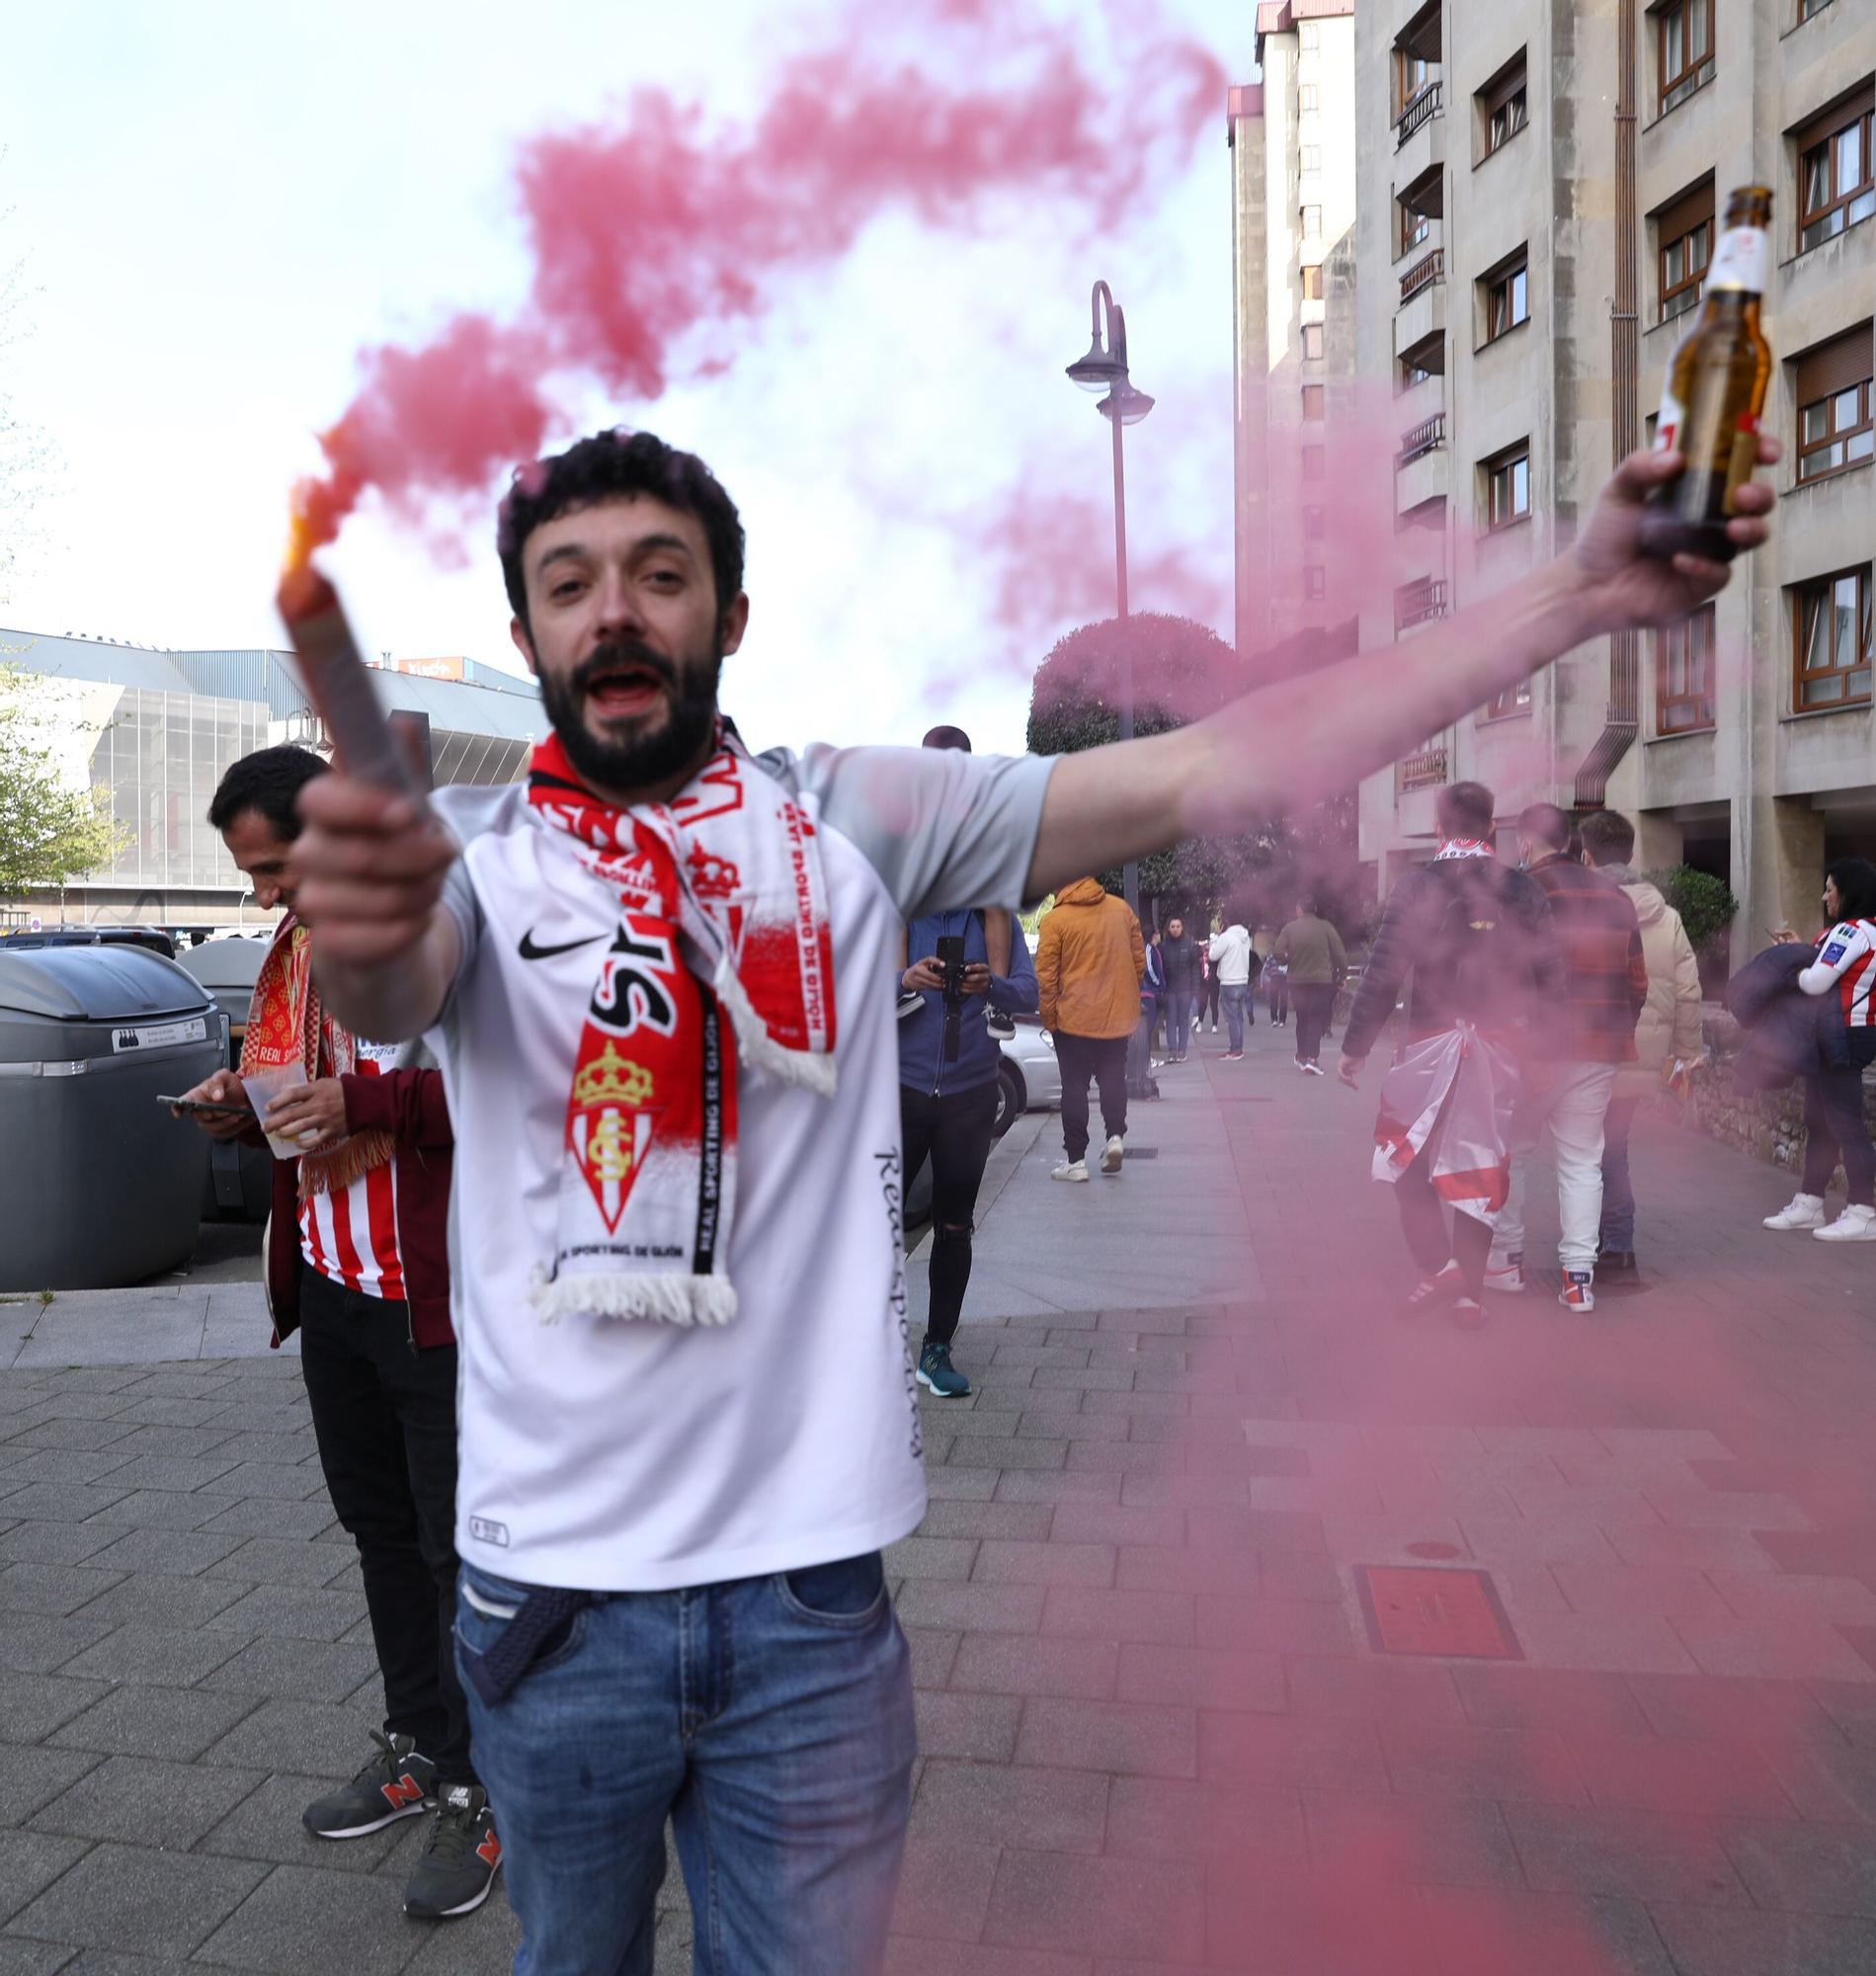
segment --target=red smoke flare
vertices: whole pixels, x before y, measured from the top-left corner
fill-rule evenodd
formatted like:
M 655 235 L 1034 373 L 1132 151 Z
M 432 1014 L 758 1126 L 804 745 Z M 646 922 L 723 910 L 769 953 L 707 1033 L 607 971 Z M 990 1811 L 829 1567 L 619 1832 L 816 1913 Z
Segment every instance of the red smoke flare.
M 1045 200 L 1110 223 L 1135 204 L 1171 154 L 1182 153 L 1223 101 L 1224 70 L 1203 47 L 1151 29 L 1125 50 L 1126 88 L 1107 90 L 1081 55 L 1082 29 L 1036 22 L 970 3 L 942 9 L 945 42 L 975 77 L 1004 74 L 1016 47 L 1020 74 L 967 83 L 880 54 L 875 23 L 852 19 L 832 46 L 783 59 L 766 106 L 749 129 L 725 132 L 661 90 L 636 91 L 615 123 L 532 138 L 520 153 L 518 187 L 535 264 L 528 314 L 517 323 L 459 314 L 427 346 L 367 351 L 358 397 L 322 439 L 329 471 L 294 489 L 294 559 L 332 538 L 367 487 L 406 513 L 433 497 L 480 493 L 502 468 L 537 454 L 556 413 L 543 382 L 554 370 L 581 371 L 636 402 L 657 398 L 679 369 L 697 374 L 722 363 L 680 347 L 688 331 L 760 315 L 777 279 L 826 267 L 848 251 L 872 219 L 894 208 L 940 226 L 980 219 L 993 199 Z

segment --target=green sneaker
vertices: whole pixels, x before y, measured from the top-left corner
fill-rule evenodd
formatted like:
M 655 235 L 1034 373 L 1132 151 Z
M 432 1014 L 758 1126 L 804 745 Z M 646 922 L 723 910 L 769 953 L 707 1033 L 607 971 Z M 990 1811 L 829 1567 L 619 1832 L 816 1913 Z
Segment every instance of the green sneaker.
M 917 1380 L 939 1398 L 955 1398 L 969 1395 L 972 1389 L 968 1378 L 952 1365 L 948 1345 L 929 1342 L 923 1348 L 917 1369 Z
M 378 1751 L 351 1782 L 308 1806 L 301 1817 L 307 1830 L 319 1837 L 336 1841 L 364 1836 L 401 1819 L 421 1814 L 434 1796 L 435 1766 L 416 1751 L 412 1737 L 370 1732 Z
M 433 1830 L 406 1885 L 405 1914 L 422 1919 L 448 1919 L 471 1913 L 487 1899 L 503 1852 L 485 1792 L 478 1786 L 457 1783 L 441 1791 Z

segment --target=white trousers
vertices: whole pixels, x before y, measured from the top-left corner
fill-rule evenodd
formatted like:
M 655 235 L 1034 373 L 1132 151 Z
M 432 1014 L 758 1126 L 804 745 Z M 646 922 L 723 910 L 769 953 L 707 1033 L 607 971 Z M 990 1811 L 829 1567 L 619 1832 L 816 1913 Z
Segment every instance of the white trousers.
M 1509 1197 L 1495 1227 L 1493 1251 L 1496 1260 L 1524 1249 L 1525 1200 L 1532 1158 L 1545 1141 L 1554 1153 L 1558 1185 L 1560 1227 L 1559 1260 L 1563 1270 L 1592 1271 L 1598 1250 L 1602 1196 L 1602 1160 L 1605 1118 L 1619 1066 L 1608 1063 L 1571 1060 L 1548 1064 L 1526 1064 L 1522 1094 L 1513 1118 L 1511 1172 Z

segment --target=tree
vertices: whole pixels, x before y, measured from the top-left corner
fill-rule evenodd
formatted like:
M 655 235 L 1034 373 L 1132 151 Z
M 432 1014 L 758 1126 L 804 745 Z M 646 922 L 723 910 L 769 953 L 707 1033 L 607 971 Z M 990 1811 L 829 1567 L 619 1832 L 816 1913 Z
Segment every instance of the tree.
M 1211 713 L 1266 680 L 1307 663 L 1311 654 L 1299 651 L 1297 666 L 1261 660 L 1256 675 L 1209 627 L 1164 613 L 1085 624 L 1059 641 L 1035 673 L 1027 731 L 1030 752 L 1054 755 L 1091 749 L 1118 740 L 1119 661 L 1123 650 L 1131 653 L 1136 734 L 1143 736 L 1175 729 Z M 1264 818 L 1252 830 L 1213 838 L 1189 839 L 1140 861 L 1141 896 L 1199 910 L 1220 906 L 1252 928 L 1285 922 L 1303 891 L 1319 895 L 1326 913 L 1352 926 L 1352 797 L 1333 798 L 1296 818 Z M 1108 891 L 1122 890 L 1118 870 L 1098 874 Z
M 89 875 L 115 859 L 123 835 L 109 810 L 109 792 L 99 788 L 68 788 L 53 754 L 42 739 L 41 711 L 31 704 L 30 675 L 0 663 L 0 897 L 18 897 L 30 888 L 54 886 Z

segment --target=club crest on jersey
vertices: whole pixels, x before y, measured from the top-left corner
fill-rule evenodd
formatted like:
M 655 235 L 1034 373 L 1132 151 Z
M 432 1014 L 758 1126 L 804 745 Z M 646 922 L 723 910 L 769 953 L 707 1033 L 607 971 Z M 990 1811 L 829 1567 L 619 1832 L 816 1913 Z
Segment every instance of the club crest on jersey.
M 655 1133 L 656 1113 L 650 1103 L 656 1094 L 655 1078 L 645 1066 L 625 1058 L 610 1039 L 599 1055 L 576 1071 L 567 1125 L 567 1144 L 594 1196 L 609 1233 L 614 1233 Z

